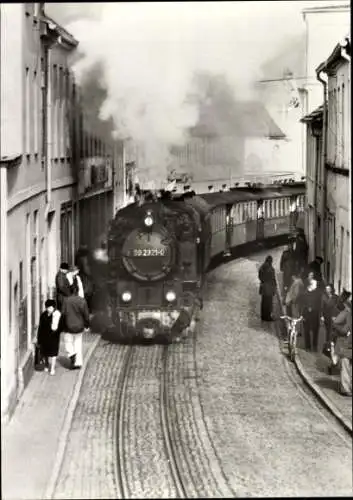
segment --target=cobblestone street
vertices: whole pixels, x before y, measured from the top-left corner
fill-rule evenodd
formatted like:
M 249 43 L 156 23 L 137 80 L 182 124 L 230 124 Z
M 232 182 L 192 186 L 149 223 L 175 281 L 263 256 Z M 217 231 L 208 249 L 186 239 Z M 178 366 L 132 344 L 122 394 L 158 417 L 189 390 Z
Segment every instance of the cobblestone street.
M 168 406 L 171 441 L 187 497 L 286 496 L 352 495 L 351 461 L 352 457 L 351 440 L 335 420 L 316 400 L 282 354 L 275 324 L 264 324 L 259 320 L 258 268 L 266 254 L 262 253 L 225 264 L 209 274 L 205 304 L 195 334 L 181 344 L 171 346 L 163 363 L 163 346 L 137 346 L 132 348 L 131 361 L 123 386 L 125 364 L 130 347 L 110 344 L 101 339 L 88 360 L 80 391 L 73 405 L 73 379 L 78 374 L 59 367 L 56 378 L 37 373 L 26 390 L 26 394 L 4 436 L 5 463 L 11 456 L 12 471 L 5 467 L 3 474 L 3 497 L 7 500 L 50 498 L 127 498 L 175 497 L 177 493 L 170 467 L 170 451 L 166 445 L 161 412 Z M 63 430 L 69 406 L 73 410 L 66 435 Z M 281 249 L 271 251 L 277 268 Z M 48 396 L 49 383 L 59 391 Z M 168 374 L 165 380 L 167 393 L 163 393 L 163 373 Z M 91 336 L 86 341 L 86 352 L 95 337 Z M 123 389 L 123 404 L 118 412 Z
M 274 256 L 274 263 L 278 270 L 279 249 L 222 266 L 207 277 L 209 289 L 205 303 L 202 326 L 197 344 L 197 362 L 199 374 L 203 381 L 200 385 L 202 401 L 212 439 L 221 458 L 225 472 L 238 496 L 291 496 L 352 495 L 352 477 L 351 470 L 352 456 L 351 439 L 344 435 L 338 426 L 323 413 L 310 394 L 303 391 L 300 377 L 288 376 L 287 362 L 281 354 L 274 324 L 263 324 L 259 318 L 260 298 L 258 292 L 257 269 L 269 252 Z

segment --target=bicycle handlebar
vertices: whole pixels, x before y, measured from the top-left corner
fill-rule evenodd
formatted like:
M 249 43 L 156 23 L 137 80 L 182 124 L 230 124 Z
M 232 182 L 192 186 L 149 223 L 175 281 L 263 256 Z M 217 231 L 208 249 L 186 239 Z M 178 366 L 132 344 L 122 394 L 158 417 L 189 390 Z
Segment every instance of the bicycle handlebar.
M 293 318 L 286 315 L 284 316 L 280 316 L 280 319 L 286 319 L 292 322 L 295 322 L 296 323 L 302 320 L 303 320 L 303 316 L 301 316 L 298 318 Z

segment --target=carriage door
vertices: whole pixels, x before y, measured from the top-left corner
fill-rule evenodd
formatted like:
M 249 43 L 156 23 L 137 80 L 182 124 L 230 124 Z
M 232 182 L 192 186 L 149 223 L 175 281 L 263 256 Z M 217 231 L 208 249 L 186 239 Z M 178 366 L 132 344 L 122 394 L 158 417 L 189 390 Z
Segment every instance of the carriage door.
M 233 220 L 231 216 L 232 205 L 230 204 L 231 205 L 226 205 L 226 250 L 229 251 L 231 250 L 232 242 L 233 224 Z
M 297 196 L 293 194 L 290 198 L 290 216 L 289 227 L 290 233 L 294 233 L 297 225 L 298 213 L 297 200 Z
M 264 221 L 265 223 L 264 216 L 264 207 L 263 200 L 258 200 L 257 207 L 257 224 L 256 239 L 259 240 L 263 240 L 264 238 Z

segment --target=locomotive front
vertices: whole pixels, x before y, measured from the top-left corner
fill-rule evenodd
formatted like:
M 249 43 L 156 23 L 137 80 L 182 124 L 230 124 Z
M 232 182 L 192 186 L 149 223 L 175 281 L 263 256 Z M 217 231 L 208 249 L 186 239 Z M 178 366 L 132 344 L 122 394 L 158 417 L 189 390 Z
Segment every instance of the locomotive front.
M 195 302 L 193 294 L 185 287 L 184 278 L 193 269 L 197 253 L 194 220 L 184 212 L 182 224 L 180 210 L 176 210 L 161 203 L 129 206 L 119 211 L 109 230 L 108 246 L 110 274 L 108 283 L 113 322 L 116 326 L 118 337 L 128 339 L 135 337 L 154 339 L 158 337 L 169 338 L 177 335 L 190 324 L 191 312 Z M 182 243 L 188 233 L 191 237 L 189 239 L 189 260 L 185 258 L 185 249 Z

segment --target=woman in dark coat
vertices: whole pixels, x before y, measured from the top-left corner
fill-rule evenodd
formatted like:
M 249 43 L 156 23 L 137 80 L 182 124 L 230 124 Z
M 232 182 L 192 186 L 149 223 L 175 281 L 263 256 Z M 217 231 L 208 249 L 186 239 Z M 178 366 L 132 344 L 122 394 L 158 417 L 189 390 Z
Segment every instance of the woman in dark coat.
M 272 256 L 268 256 L 265 261 L 260 267 L 258 276 L 261 283 L 260 286 L 260 293 L 262 297 L 261 304 L 261 319 L 264 321 L 273 321 L 272 315 L 273 297 L 276 291 L 276 283 L 275 272 L 272 263 L 273 261 Z
M 41 353 L 45 360 L 45 371 L 48 371 L 48 367 L 50 370 L 50 375 L 55 375 L 55 370 L 56 358 L 58 354 L 60 337 L 60 330 L 59 326 L 61 314 L 56 308 L 56 304 L 54 300 L 48 299 L 45 303 L 46 310 L 41 314 L 38 329 L 38 343 Z
M 335 293 L 333 284 L 329 284 L 325 287 L 325 291 L 322 297 L 322 316 L 325 326 L 326 342 L 331 342 L 332 324 L 332 318 L 336 316 L 338 312 L 337 305 L 338 297 Z

